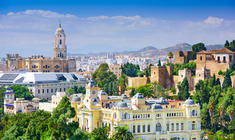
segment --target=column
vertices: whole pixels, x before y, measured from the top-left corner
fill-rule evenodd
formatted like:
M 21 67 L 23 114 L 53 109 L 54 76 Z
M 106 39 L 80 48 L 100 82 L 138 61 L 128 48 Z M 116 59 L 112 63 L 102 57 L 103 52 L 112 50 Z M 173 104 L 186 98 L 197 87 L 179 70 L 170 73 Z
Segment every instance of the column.
M 89 118 L 88 123 L 89 131 L 92 132 L 93 128 L 93 118 L 92 114 L 89 114 Z

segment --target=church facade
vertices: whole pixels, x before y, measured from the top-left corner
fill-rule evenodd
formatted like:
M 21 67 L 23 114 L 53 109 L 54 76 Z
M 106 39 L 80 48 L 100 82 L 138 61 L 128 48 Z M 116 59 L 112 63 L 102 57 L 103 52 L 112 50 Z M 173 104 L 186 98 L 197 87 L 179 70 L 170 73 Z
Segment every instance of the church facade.
M 6 57 L 6 69 L 7 71 L 24 70 L 31 72 L 75 72 L 76 70 L 76 63 L 75 59 L 68 59 L 67 56 L 66 36 L 61 24 L 60 23 L 59 26 L 56 31 L 55 34 L 54 39 L 53 58 L 41 56 L 34 56 L 26 58 L 21 57 L 17 54 L 7 54 Z

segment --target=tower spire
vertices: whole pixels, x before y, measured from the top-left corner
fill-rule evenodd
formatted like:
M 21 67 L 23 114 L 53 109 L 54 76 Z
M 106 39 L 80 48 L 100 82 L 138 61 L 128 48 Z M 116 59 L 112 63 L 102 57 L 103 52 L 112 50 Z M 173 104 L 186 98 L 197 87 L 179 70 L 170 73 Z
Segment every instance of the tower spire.
M 61 21 L 59 19 L 59 28 L 61 28 Z

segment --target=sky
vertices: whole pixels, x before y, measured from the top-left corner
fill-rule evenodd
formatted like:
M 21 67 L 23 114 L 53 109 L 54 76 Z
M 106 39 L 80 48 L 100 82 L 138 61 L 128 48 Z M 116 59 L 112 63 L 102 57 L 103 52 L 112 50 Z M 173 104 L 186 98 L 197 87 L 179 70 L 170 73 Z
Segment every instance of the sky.
M 40 55 L 49 56 L 53 56 L 54 34 L 60 21 L 66 33 L 66 42 L 69 53 L 79 54 L 84 53 L 107 52 L 114 52 L 132 50 L 137 50 L 147 46 L 153 46 L 157 48 L 165 48 L 180 43 L 187 43 L 192 44 L 200 42 L 207 44 L 224 44 L 225 40 L 231 40 L 235 39 L 235 1 L 233 0 L 141 0 L 0 0 L 0 57 L 4 57 L 6 53 L 18 53 L 23 56 Z

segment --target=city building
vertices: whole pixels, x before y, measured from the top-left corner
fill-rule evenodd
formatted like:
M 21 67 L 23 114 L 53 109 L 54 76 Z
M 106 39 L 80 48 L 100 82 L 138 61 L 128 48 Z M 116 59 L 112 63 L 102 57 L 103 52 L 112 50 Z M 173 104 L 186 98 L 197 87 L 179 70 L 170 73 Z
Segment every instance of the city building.
M 67 95 L 66 94 L 65 92 L 56 92 L 56 94 L 54 95 L 52 95 L 51 100 L 51 102 L 39 102 L 39 109 L 42 110 L 50 112 L 54 112 L 53 111 L 57 106 L 60 102 L 63 97 Z
M 34 97 L 32 101 L 26 100 L 23 99 L 25 98 L 16 98 L 16 101 L 15 99 L 15 95 L 14 91 L 10 88 L 8 88 L 4 94 L 5 94 L 4 103 L 4 113 L 7 114 L 16 114 L 20 112 L 27 113 L 31 113 L 37 111 L 39 108 L 39 99 Z
M 57 93 L 55 92 L 65 92 L 67 89 L 72 87 L 76 85 L 79 87 L 81 86 L 85 87 L 87 80 L 82 76 L 78 74 L 74 73 L 60 73 L 52 72 L 48 73 L 34 72 L 26 72 L 24 73 L 0 73 L 0 86 L 7 87 L 14 85 L 20 85 L 28 87 L 29 90 L 32 91 L 33 95 L 41 99 L 51 99 L 52 94 L 53 95 Z
M 191 51 L 175 51 L 174 55 L 175 63 L 178 64 L 183 64 L 187 62 L 189 62 L 189 60 L 193 60 L 193 52 Z
M 213 76 L 213 74 L 218 75 L 218 72 L 221 71 L 225 72 L 228 69 L 232 67 L 235 63 L 235 52 L 232 51 L 226 48 L 222 48 L 224 49 L 220 49 L 208 51 L 202 51 L 197 53 L 196 64 L 196 71 L 200 71 L 204 69 L 205 69 L 210 72 L 210 75 Z M 196 78 L 198 78 L 203 79 L 198 74 Z M 203 75 L 204 74 L 200 75 L 203 76 Z M 206 73 L 208 73 L 207 71 Z
M 171 88 L 174 86 L 173 75 L 173 68 L 171 66 L 167 66 L 165 65 L 163 66 L 151 66 L 151 75 L 150 80 L 152 83 L 155 82 L 159 83 L 162 87 L 170 89 Z
M 19 56 L 19 54 L 6 54 L 6 70 L 9 71 L 13 71 L 21 69 L 26 70 L 30 72 L 75 72 L 76 70 L 76 63 L 75 59 L 69 59 L 67 58 L 67 54 L 66 37 L 63 29 L 59 23 L 59 26 L 56 31 L 54 38 L 53 58 L 41 56 L 39 55 L 26 58 Z
M 86 88 L 86 95 L 82 98 L 76 97 L 72 98 L 71 104 L 75 108 L 76 114 L 75 120 L 79 122 L 79 127 L 83 130 L 88 132 L 92 132 L 95 128 L 107 126 L 111 127 L 110 128 L 110 135 L 114 134 L 115 129 L 114 128 L 118 126 L 127 126 L 135 138 L 138 139 L 155 140 L 153 139 L 162 140 L 200 140 L 201 130 L 200 108 L 199 105 L 194 103 L 193 100 L 189 99 L 185 101 L 168 100 L 163 98 L 155 99 L 149 99 L 145 98 L 139 93 L 138 93 L 130 99 L 126 96 L 120 96 L 119 100 L 114 101 L 104 92 L 99 92 L 97 87 L 94 82 L 95 81 L 90 81 Z M 110 102 L 107 100 L 112 100 Z

